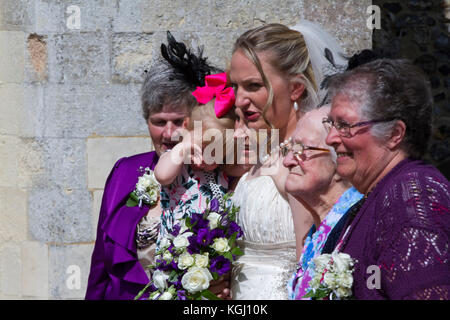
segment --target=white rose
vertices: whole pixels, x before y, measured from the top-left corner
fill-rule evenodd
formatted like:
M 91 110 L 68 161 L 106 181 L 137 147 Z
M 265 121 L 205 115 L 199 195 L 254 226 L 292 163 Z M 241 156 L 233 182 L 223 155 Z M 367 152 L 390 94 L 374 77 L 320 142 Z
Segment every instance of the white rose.
M 167 280 L 169 277 L 169 275 L 164 272 L 160 270 L 155 270 L 152 276 L 152 279 L 155 286 L 156 287 L 161 290 L 165 290 L 167 287 Z
M 228 240 L 224 238 L 217 238 L 219 239 L 214 239 L 214 243 L 212 244 L 212 248 L 216 250 L 216 251 L 220 253 L 224 253 L 230 250 L 230 248 L 228 244 Z
M 335 292 L 339 298 L 341 298 L 350 297 L 352 294 L 352 290 L 350 288 L 346 288 L 340 287 Z
M 208 221 L 209 219 L 209 226 L 211 230 L 217 228 L 218 224 L 219 226 L 219 221 L 221 217 L 221 215 L 216 212 L 210 212 L 207 218 Z
M 194 233 L 189 232 L 178 235 L 173 241 L 173 245 L 174 243 L 175 248 L 180 249 L 186 248 L 190 244 L 188 238 L 188 237 L 192 235 Z
M 190 267 L 194 264 L 195 260 L 194 257 L 187 252 L 185 252 L 181 254 L 178 259 L 178 268 L 182 270 L 184 270 Z
M 209 287 L 210 282 L 213 278 L 211 274 L 208 269 L 204 268 L 192 267 L 187 273 L 183 275 L 181 281 L 183 288 L 187 290 L 192 293 L 200 291 L 205 290 Z
M 163 255 L 163 259 L 167 261 L 167 262 L 171 262 L 173 259 L 173 255 L 169 252 L 171 251 L 166 250 Z
M 209 253 L 206 253 L 202 255 L 198 254 L 196 254 L 194 255 L 195 259 L 195 266 L 202 268 L 206 268 L 208 266 L 209 260 Z
M 323 271 L 327 266 L 331 257 L 331 255 L 329 254 L 322 254 L 317 257 L 313 259 L 313 261 L 318 271 Z
M 326 274 L 325 272 L 324 278 L 323 280 L 326 285 L 331 289 L 335 289 L 337 287 L 335 275 L 333 273 L 329 272 L 327 272 Z
M 165 237 L 161 239 L 160 243 L 160 247 L 161 249 L 165 249 L 169 247 L 170 245 L 171 244 L 169 239 Z
M 172 293 L 171 293 L 168 291 L 164 292 L 158 299 L 159 300 L 172 300 L 173 296 Z
M 351 288 L 353 283 L 353 278 L 351 274 L 349 273 L 342 273 L 338 275 L 337 280 L 339 284 L 339 286 L 349 288 Z
M 344 253 L 340 253 L 334 252 L 333 251 L 332 256 L 334 263 L 334 267 L 336 271 L 336 272 L 341 273 L 346 271 L 349 270 L 352 265 L 353 265 L 351 257 L 348 254 Z

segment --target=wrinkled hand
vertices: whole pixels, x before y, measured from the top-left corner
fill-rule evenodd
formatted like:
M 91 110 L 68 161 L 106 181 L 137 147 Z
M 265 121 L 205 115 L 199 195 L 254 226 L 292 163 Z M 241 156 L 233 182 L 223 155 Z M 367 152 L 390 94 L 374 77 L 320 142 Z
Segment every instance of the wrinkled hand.
M 216 280 L 212 281 L 210 285 L 209 290 L 220 298 L 224 300 L 232 300 L 232 297 L 230 287 L 230 280 L 231 276 L 230 273 L 229 273 Z

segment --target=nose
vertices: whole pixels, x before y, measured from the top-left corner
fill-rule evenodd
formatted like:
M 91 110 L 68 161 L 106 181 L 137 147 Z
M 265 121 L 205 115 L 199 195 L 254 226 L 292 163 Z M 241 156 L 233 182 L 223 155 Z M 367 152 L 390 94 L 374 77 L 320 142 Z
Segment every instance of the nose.
M 329 131 L 325 140 L 326 144 L 333 147 L 337 145 L 341 142 L 341 138 L 337 130 L 334 126 L 332 126 Z
M 171 139 L 173 134 L 177 128 L 177 126 L 175 126 L 173 122 L 169 121 L 168 121 L 165 126 L 163 130 L 163 138 L 170 140 Z
M 248 107 L 250 101 L 249 99 L 243 90 L 237 90 L 236 88 L 235 93 L 235 105 L 237 108 L 241 108 L 244 109 Z
M 295 157 L 294 158 L 293 152 L 288 152 L 288 153 L 283 160 L 283 165 L 287 168 L 289 168 L 298 165 L 298 162 Z

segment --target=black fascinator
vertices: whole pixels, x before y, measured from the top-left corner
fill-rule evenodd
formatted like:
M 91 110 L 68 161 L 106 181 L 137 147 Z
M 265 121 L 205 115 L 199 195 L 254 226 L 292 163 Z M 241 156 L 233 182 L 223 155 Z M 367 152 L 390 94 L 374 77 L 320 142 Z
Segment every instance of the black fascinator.
M 206 62 L 207 58 L 202 57 L 203 53 L 203 49 L 198 48 L 198 54 L 196 55 L 189 50 L 183 42 L 177 42 L 170 32 L 171 31 L 167 31 L 167 38 L 168 42 L 167 47 L 165 44 L 161 44 L 161 53 L 165 60 L 177 71 L 184 75 L 186 81 L 194 86 L 204 86 L 204 79 L 206 75 L 210 75 L 212 71 L 213 73 L 220 72 L 220 70 L 211 66 Z

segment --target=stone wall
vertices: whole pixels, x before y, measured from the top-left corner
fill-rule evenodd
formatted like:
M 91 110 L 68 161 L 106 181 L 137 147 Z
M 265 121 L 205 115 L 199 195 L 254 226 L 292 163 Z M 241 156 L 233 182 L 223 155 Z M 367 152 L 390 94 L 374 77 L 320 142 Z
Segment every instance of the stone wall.
M 348 54 L 371 46 L 371 30 L 366 27 L 366 8 L 372 1 L 310 0 L 152 0 L 0 0 L 0 299 L 79 299 L 84 297 L 100 204 L 105 180 L 115 161 L 121 157 L 151 150 L 152 146 L 140 109 L 139 93 L 144 71 L 159 54 L 159 47 L 169 29 L 177 39 L 187 42 L 192 47 L 204 45 L 206 54 L 213 63 L 225 68 L 234 39 L 248 29 L 268 22 L 279 22 L 290 25 L 303 18 L 319 22 L 336 36 Z M 77 21 L 77 7 L 80 15 Z

